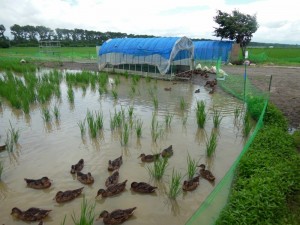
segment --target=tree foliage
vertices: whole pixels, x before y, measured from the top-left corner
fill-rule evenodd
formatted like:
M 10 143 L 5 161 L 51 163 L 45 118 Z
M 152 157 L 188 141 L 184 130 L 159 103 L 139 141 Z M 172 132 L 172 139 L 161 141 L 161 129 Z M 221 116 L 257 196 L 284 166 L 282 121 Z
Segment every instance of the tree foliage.
M 231 14 L 218 10 L 217 12 L 217 16 L 214 17 L 214 21 L 220 26 L 214 29 L 214 36 L 215 36 L 232 40 L 236 40 L 234 41 L 239 44 L 242 50 L 243 56 L 245 55 L 245 51 L 247 46 L 250 42 L 253 34 L 254 33 L 256 32 L 259 26 L 256 19 L 256 15 L 251 16 L 251 15 L 242 13 L 237 10 L 233 10 Z

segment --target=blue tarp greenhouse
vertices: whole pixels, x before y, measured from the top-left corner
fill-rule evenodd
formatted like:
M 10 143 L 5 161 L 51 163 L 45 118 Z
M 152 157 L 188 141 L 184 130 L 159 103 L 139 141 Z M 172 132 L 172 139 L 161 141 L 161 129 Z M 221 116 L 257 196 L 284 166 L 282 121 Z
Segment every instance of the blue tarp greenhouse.
M 100 70 L 104 68 L 107 64 L 113 65 L 130 64 L 147 64 L 156 66 L 161 74 L 166 74 L 169 70 L 171 64 L 176 65 L 176 62 L 180 61 L 180 65 L 186 63 L 188 66 L 193 58 L 194 51 L 194 47 L 193 42 L 189 39 L 185 37 L 163 37 L 161 38 L 121 38 L 111 39 L 105 42 L 101 47 L 98 54 L 99 56 L 99 66 Z
M 210 60 L 215 61 L 221 58 L 221 61 L 226 62 L 228 62 L 232 47 L 233 43 L 232 41 L 195 41 L 194 44 L 194 53 L 195 61 L 200 60 L 206 60 L 204 61 Z

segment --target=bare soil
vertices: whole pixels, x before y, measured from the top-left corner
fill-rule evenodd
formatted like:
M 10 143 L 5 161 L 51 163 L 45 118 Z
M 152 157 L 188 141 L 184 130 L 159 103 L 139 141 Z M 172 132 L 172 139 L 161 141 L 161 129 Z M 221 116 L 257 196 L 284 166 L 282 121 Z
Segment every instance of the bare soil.
M 300 67 L 292 67 L 270 66 L 247 66 L 247 75 L 254 85 L 260 89 L 264 91 L 269 91 L 269 81 L 272 74 L 272 79 L 270 91 L 270 101 L 276 105 L 283 113 L 287 117 L 290 127 L 298 129 L 300 128 Z M 42 67 L 62 69 L 83 70 L 98 71 L 97 63 L 89 63 L 67 62 L 59 63 L 48 62 L 40 64 L 41 68 Z M 240 75 L 243 76 L 245 70 L 244 66 L 222 66 L 223 70 L 230 74 Z

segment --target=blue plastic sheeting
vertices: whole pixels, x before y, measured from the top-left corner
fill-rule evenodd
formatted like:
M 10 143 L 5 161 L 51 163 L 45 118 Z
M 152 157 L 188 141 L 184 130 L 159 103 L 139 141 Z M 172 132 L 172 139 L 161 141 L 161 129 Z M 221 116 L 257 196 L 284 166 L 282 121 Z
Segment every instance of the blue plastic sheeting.
M 233 43 L 232 41 L 195 41 L 194 43 L 193 41 L 194 47 L 194 54 L 195 60 L 217 60 L 221 57 L 221 61 L 226 62 L 230 59 L 229 58 L 231 51 Z
M 120 53 L 138 56 L 146 56 L 153 55 L 157 54 L 166 59 L 169 59 L 175 43 L 181 38 L 177 37 L 168 37 L 166 38 L 118 38 L 109 40 L 104 43 L 101 47 L 99 52 L 99 56 L 110 53 Z M 180 59 L 189 58 L 190 56 L 187 51 L 182 51 L 175 56 Z

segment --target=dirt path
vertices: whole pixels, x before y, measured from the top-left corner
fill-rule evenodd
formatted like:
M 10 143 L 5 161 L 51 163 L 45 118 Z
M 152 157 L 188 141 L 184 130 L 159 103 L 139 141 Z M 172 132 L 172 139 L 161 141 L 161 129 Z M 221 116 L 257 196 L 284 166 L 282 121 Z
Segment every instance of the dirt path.
M 278 67 L 274 66 L 270 67 L 264 66 L 248 66 L 247 69 L 247 74 L 255 86 L 265 91 L 268 91 L 270 77 L 272 74 L 271 93 L 270 100 L 281 110 L 288 119 L 290 126 L 294 128 L 300 128 L 300 67 Z M 60 65 L 53 63 L 44 63 L 39 66 L 44 67 L 62 69 L 74 69 L 96 71 L 98 70 L 96 63 L 83 63 L 69 62 L 65 62 Z M 244 72 L 244 66 L 222 66 L 222 69 L 229 74 L 234 74 L 243 76 Z

